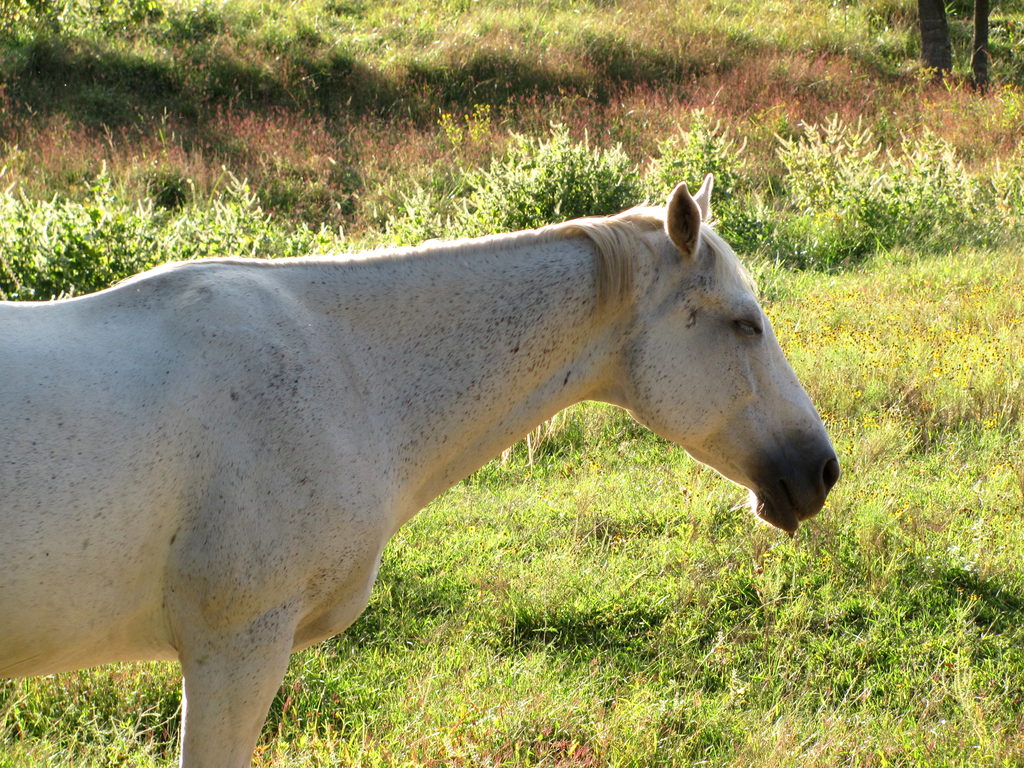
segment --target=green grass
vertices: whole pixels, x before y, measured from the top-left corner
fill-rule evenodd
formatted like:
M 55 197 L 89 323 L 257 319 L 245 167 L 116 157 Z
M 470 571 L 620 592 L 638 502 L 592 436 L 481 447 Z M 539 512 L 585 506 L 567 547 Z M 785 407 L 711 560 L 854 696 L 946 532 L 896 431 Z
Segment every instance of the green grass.
M 922 260 L 906 254 L 877 259 L 853 273 L 792 275 L 767 307 L 799 374 L 824 413 L 846 471 L 823 512 L 791 541 L 740 510 L 741 492 L 608 406 L 579 405 L 533 438 L 532 463 L 523 444 L 451 490 L 398 533 L 387 549 L 370 608 L 345 635 L 296 656 L 267 725 L 256 765 L 465 766 L 839 765 L 1014 766 L 1024 759 L 1024 528 L 1019 524 L 1024 490 L 1018 355 L 1024 266 L 1016 248 Z M 172 763 L 179 684 L 171 664 L 119 667 L 2 684 L 0 700 L 7 766 Z M 934 369 L 971 364 L 971 387 L 935 380 Z M 986 355 L 986 340 L 1007 346 Z M 926 394 L 910 402 L 907 387 Z
M 993 21 L 995 88 L 982 97 L 955 80 L 937 87 L 917 71 L 914 15 L 901 2 L 698 2 L 681 10 L 656 3 L 313 0 L 149 3 L 124 1 L 100 13 L 79 1 L 61 18 L 39 18 L 13 0 L 0 31 L 0 293 L 20 299 L 85 293 L 163 260 L 232 254 L 270 257 L 523 226 L 661 197 L 677 181 L 715 170 L 719 228 L 748 258 L 783 346 L 829 427 L 845 470 L 823 513 L 791 541 L 741 510 L 743 493 L 611 408 L 588 403 L 567 411 L 438 499 L 390 542 L 370 606 L 348 633 L 296 656 L 265 727 L 255 764 L 278 766 L 1016 766 L 1024 763 L 1024 363 L 1024 233 L 1024 101 L 1020 3 L 999 3 Z M 175 764 L 180 697 L 175 665 L 125 665 L 0 684 L 0 768 Z M 967 4 L 955 4 L 954 39 L 963 73 Z

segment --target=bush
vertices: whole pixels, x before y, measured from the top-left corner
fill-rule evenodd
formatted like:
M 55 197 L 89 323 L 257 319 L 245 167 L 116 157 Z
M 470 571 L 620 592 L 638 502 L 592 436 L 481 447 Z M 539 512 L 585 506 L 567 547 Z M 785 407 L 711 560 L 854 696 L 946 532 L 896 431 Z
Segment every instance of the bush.
M 1024 219 L 1024 145 L 1019 145 L 1013 155 L 1007 159 L 1006 163 L 1000 165 L 992 176 L 992 189 L 994 197 L 995 209 L 994 213 L 1000 218 L 1005 225 L 1019 227 Z
M 39 29 L 55 33 L 81 31 L 89 29 L 104 31 L 116 30 L 128 24 L 136 24 L 152 18 L 159 18 L 163 13 L 158 0 L 5 0 L 0 5 L 0 37 L 21 35 Z
M 711 121 L 703 110 L 693 112 L 692 120 L 688 130 L 659 142 L 659 156 L 651 164 L 645 177 L 648 193 L 652 202 L 660 204 L 680 181 L 685 181 L 692 193 L 697 191 L 708 173 L 714 174 L 714 188 L 712 198 L 712 216 L 716 230 L 738 251 L 751 252 L 760 247 L 766 232 L 764 223 L 748 199 L 750 184 L 743 159 L 744 145 L 737 145 L 718 122 Z
M 486 168 L 458 168 L 452 174 L 439 169 L 436 175 L 404 193 L 397 205 L 398 213 L 387 218 L 385 228 L 389 242 L 400 244 L 416 244 L 432 237 L 470 237 L 535 228 L 579 217 L 613 214 L 640 203 L 644 198 L 644 187 L 640 173 L 620 147 L 604 150 L 593 149 L 587 141 L 575 142 L 563 126 L 555 125 L 546 139 L 515 135 L 506 151 Z
M 466 236 L 533 228 L 578 217 L 613 214 L 643 201 L 644 191 L 639 171 L 620 147 L 600 151 L 591 147 L 588 141 L 575 142 L 563 126 L 555 125 L 548 140 L 515 135 L 510 147 L 501 158 L 493 160 L 487 169 L 466 174 L 466 184 L 469 194 L 457 223 Z
M 984 184 L 966 169 L 949 144 L 927 131 L 919 138 L 907 138 L 888 152 L 868 128 L 834 119 L 822 126 L 808 125 L 798 139 L 779 139 L 778 156 L 783 169 L 782 188 L 758 195 L 745 171 L 744 146 L 735 144 L 719 125 L 697 110 L 688 129 L 659 143 L 659 155 L 642 174 L 619 147 L 601 151 L 572 139 L 564 127 L 555 125 L 546 139 L 515 136 L 509 149 L 484 169 L 458 169 L 445 176 L 443 185 L 431 180 L 403 196 L 400 214 L 389 218 L 387 228 L 391 241 L 412 244 L 433 237 L 474 236 L 536 227 L 581 216 L 615 213 L 647 199 L 659 204 L 681 179 L 695 191 L 708 172 L 715 176 L 712 210 L 716 229 L 739 252 L 798 268 L 834 269 L 856 264 L 877 251 L 908 244 L 931 251 L 972 238 L 977 245 L 997 239 L 1001 227 L 1018 220 L 1022 191 L 1018 164 L 1013 164 Z
M 109 192 L 109 185 L 103 183 L 93 188 L 90 199 L 83 203 L 65 200 L 35 201 L 7 192 L 0 199 L 0 299 L 47 299 L 95 291 L 158 263 L 155 232 L 146 222 L 151 218 L 150 212 L 140 209 L 131 210 L 116 204 Z
M 735 201 L 737 193 L 744 184 L 742 154 L 743 148 L 732 141 L 719 123 L 711 121 L 703 110 L 695 110 L 689 129 L 659 142 L 659 155 L 651 164 L 646 175 L 647 190 L 653 201 L 663 201 L 679 181 L 685 181 L 692 193 L 697 190 L 708 172 L 715 175 L 714 191 L 715 217 L 719 217 L 719 207 L 727 208 Z
M 217 256 L 276 257 L 298 255 L 333 245 L 335 240 L 325 230 L 315 231 L 306 228 L 286 229 L 276 224 L 258 205 L 246 186 L 233 179 L 219 196 L 203 205 L 174 212 L 148 205 L 130 206 L 120 200 L 106 176 L 96 180 L 82 202 L 62 199 L 35 201 L 9 191 L 0 196 L 0 299 L 44 300 L 93 292 L 163 262 Z
M 743 150 L 701 112 L 696 112 L 688 130 L 661 142 L 658 156 L 642 173 L 619 147 L 601 150 L 571 138 L 564 126 L 554 126 L 546 138 L 514 136 L 508 148 L 483 169 L 439 165 L 430 177 L 410 186 L 384 221 L 384 234 L 369 241 L 414 244 L 430 238 L 468 236 L 533 228 L 579 216 L 613 214 L 647 199 L 660 203 L 680 179 L 695 189 L 708 171 L 715 174 L 713 212 L 717 229 L 738 252 L 789 267 L 839 270 L 879 251 L 912 243 L 919 250 L 992 243 L 1024 221 L 1024 155 L 1019 152 L 983 181 L 967 171 L 948 143 L 928 133 L 886 151 L 870 130 L 834 119 L 822 126 L 808 126 L 798 139 L 780 139 L 781 189 L 758 193 L 744 169 Z M 133 208 L 121 199 L 103 175 L 81 200 L 33 201 L 9 192 L 0 195 L 0 298 L 43 299 L 92 292 L 163 261 L 234 255 L 264 257 L 298 255 L 338 245 L 328 231 L 284 227 L 263 210 L 249 187 L 233 178 L 209 199 L 197 200 L 189 178 L 157 170 L 149 180 L 151 200 Z
M 778 154 L 786 170 L 785 181 L 788 191 L 776 228 L 766 246 L 776 257 L 800 267 L 834 268 L 859 262 L 876 251 L 910 243 L 925 249 L 936 249 L 955 242 L 963 246 L 966 239 L 985 240 L 992 232 L 991 211 L 981 204 L 986 193 L 978 179 L 967 171 L 949 144 L 929 132 L 918 138 L 905 137 L 895 150 L 886 152 L 868 129 L 834 119 L 823 126 L 808 126 L 803 136 L 795 139 L 781 139 Z
M 454 237 L 464 233 L 465 223 L 456 220 L 465 196 L 465 187 L 462 170 L 457 170 L 454 174 L 441 172 L 426 182 L 412 184 L 408 191 L 402 191 L 398 200 L 394 204 L 394 212 L 387 214 L 383 224 L 385 244 L 414 246 L 432 238 Z

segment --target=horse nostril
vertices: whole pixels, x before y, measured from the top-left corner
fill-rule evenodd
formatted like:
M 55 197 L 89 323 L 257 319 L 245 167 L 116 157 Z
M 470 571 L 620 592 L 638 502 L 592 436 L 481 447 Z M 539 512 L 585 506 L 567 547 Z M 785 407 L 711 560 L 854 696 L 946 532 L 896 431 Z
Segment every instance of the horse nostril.
M 822 471 L 822 478 L 826 494 L 834 486 L 839 479 L 840 475 L 840 466 L 837 458 L 833 456 L 828 459 L 824 464 Z

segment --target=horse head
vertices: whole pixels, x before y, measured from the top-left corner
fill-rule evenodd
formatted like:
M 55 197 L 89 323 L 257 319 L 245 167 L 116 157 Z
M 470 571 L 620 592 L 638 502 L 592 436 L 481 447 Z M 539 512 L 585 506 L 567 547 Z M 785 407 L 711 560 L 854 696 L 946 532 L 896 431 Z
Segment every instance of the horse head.
M 751 491 L 753 509 L 764 520 L 792 534 L 801 522 L 819 512 L 840 473 L 838 459 L 819 416 L 783 354 L 766 315 L 756 300 L 754 284 L 729 246 L 709 225 L 712 178 L 710 174 L 694 197 L 682 183 L 670 194 L 664 213 L 664 227 L 648 240 L 654 261 L 639 273 L 634 295 L 632 333 L 627 348 L 625 404 L 637 420 L 684 447 L 690 455 Z

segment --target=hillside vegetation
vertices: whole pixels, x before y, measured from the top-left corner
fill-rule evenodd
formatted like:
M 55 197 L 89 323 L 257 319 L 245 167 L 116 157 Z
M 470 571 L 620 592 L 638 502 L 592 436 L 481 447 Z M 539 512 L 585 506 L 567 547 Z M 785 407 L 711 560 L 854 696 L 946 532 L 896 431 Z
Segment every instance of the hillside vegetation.
M 1024 130 L 1024 31 L 1018 2 L 998 3 L 993 16 L 993 89 L 983 98 L 955 81 L 937 85 L 916 69 L 916 17 L 903 0 L 852 2 L 693 2 L 680 9 L 653 2 L 493 2 L 326 0 L 209 2 L 134 0 L 7 0 L 0 35 L 0 179 L 37 200 L 61 194 L 79 200 L 105 174 L 121 200 L 173 211 L 223 195 L 231 176 L 246 181 L 263 209 L 286 222 L 339 230 L 358 240 L 375 237 L 406 199 L 425 190 L 431 206 L 443 209 L 464 191 L 464 174 L 501 156 L 514 133 L 539 136 L 561 123 L 572 138 L 602 149 L 618 148 L 642 166 L 677 132 L 690 126 L 695 109 L 726 126 L 737 145 L 746 147 L 746 190 L 774 199 L 783 192 L 777 137 L 792 139 L 833 117 L 866 130 L 885 148 L 932 133 L 984 177 L 999 159 L 1018 158 L 1017 139 Z M 970 18 L 955 15 L 952 32 L 960 63 L 966 62 Z
M 586 403 L 563 413 L 433 503 L 389 544 L 370 608 L 345 635 L 296 656 L 264 731 L 256 765 L 279 766 L 1016 766 L 1024 764 L 1024 230 L 1024 4 L 1009 0 L 993 10 L 993 88 L 980 95 L 955 77 L 939 84 L 918 68 L 914 4 L 895 0 L 654 3 L 502 0 L 11 1 L 0 8 L 0 299 L 44 299 L 90 292 L 162 261 L 220 255 L 275 257 L 510 230 L 662 199 L 675 182 L 716 174 L 716 225 L 748 263 L 785 350 L 831 431 L 845 472 L 823 512 L 791 541 L 741 510 L 742 492 L 610 407 Z M 0 767 L 174 765 L 181 693 L 175 665 L 148 663 L 0 683 Z M 966 67 L 970 3 L 951 4 L 958 65 Z

